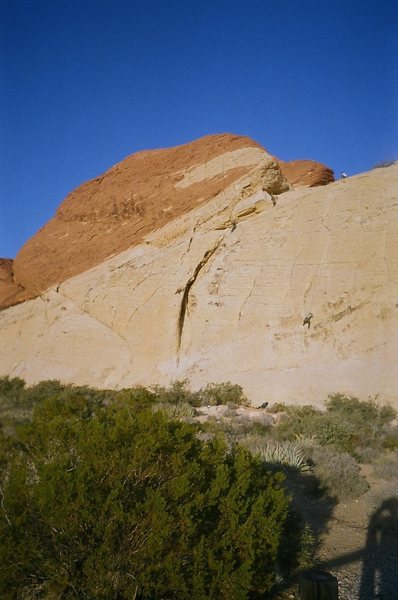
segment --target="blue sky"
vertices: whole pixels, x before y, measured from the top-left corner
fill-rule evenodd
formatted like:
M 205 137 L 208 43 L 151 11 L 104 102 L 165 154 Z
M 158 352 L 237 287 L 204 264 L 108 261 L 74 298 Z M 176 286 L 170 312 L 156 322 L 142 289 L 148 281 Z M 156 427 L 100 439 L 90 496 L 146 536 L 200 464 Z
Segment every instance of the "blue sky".
M 80 183 L 95 176 L 135 151 L 181 144 L 209 133 L 231 132 L 251 136 L 282 159 L 312 158 L 328 164 L 338 175 L 342 169 L 352 174 L 364 171 L 383 160 L 398 158 L 398 3 L 394 0 L 141 0 L 0 0 L 0 257 L 14 257 L 19 249 L 54 213 L 64 196 Z

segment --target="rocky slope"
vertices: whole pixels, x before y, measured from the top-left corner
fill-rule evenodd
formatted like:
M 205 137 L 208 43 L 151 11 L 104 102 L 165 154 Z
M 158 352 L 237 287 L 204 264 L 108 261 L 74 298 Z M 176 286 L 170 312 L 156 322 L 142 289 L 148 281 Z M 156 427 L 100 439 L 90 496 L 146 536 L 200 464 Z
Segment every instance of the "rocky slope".
M 165 384 L 174 379 L 188 378 L 193 387 L 226 380 L 241 384 L 255 405 L 266 400 L 321 404 L 328 393 L 340 391 L 365 398 L 377 394 L 397 405 L 397 380 L 395 360 L 398 350 L 398 262 L 397 213 L 398 165 L 315 188 L 297 187 L 289 189 L 274 159 L 250 141 L 248 145 L 217 154 L 202 164 L 196 157 L 186 170 L 180 162 L 168 189 L 176 195 L 168 202 L 154 191 L 148 198 L 160 216 L 169 205 L 173 216 L 164 217 L 163 226 L 139 232 L 134 246 L 122 251 L 112 239 L 114 230 L 99 229 L 100 240 L 109 240 L 108 253 L 114 256 L 61 282 L 60 277 L 35 299 L 0 312 L 0 374 L 17 375 L 31 382 L 54 377 L 69 382 L 114 387 L 156 383 Z M 82 232 L 91 222 L 69 220 L 65 204 L 60 207 L 61 220 Z M 129 230 L 132 240 L 137 215 L 113 225 L 123 239 L 123 229 Z M 35 266 L 40 289 L 55 278 L 56 270 L 47 280 Z M 90 260 L 82 256 L 79 270 L 91 265 Z M 302 323 L 309 311 L 313 314 L 309 328 Z M 90 214 L 89 194 L 84 215 Z M 29 272 L 23 282 L 29 285 Z M 111 178 L 119 175 L 110 170 Z
M 310 161 L 278 162 L 258 144 L 249 138 L 228 134 L 206 136 L 189 144 L 167 149 L 140 152 L 130 156 L 99 177 L 83 184 L 69 194 L 62 203 L 54 216 L 19 252 L 7 277 L 6 288 L 0 279 L 0 309 L 38 295 L 52 285 L 59 283 L 100 263 L 108 257 L 140 243 L 146 235 L 212 198 L 261 163 L 267 175 L 263 177 L 265 189 L 273 193 L 279 193 L 287 189 L 289 183 L 297 185 L 322 185 L 333 180 L 333 172 L 323 165 Z
M 13 264 L 13 259 L 0 259 L 0 308 L 5 308 L 13 305 L 23 300 L 27 299 L 28 295 L 24 291 L 22 287 L 15 283 L 14 279 Z
M 225 134 L 205 137 L 188 144 L 169 149 L 140 152 L 130 156 L 110 169 L 101 176 L 82 185 L 68 195 L 59 207 L 55 215 L 19 252 L 14 262 L 14 281 L 31 296 L 36 295 L 55 283 L 59 283 L 100 263 L 108 257 L 140 243 L 147 234 L 214 197 L 261 162 L 266 170 L 269 187 L 277 193 L 287 189 L 287 185 L 274 158 L 250 138 Z

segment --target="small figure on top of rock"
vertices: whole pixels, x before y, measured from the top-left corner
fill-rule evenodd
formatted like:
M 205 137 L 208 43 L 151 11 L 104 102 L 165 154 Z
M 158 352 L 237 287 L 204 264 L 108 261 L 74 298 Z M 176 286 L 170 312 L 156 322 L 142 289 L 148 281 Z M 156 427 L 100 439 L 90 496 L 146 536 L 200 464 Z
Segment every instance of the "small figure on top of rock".
M 308 325 L 308 329 L 310 328 L 312 317 L 313 319 L 313 315 L 312 312 L 309 312 L 305 317 L 303 321 L 303 326 Z
M 344 179 L 348 177 L 348 175 L 344 172 L 342 172 L 341 175 L 341 179 Z

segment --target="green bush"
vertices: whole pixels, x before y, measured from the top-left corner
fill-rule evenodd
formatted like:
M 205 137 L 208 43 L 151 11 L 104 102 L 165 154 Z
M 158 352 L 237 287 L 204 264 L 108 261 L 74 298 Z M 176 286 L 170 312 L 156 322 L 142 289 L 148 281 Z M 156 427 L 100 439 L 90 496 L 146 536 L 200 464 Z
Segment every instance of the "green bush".
M 300 531 L 289 508 L 289 500 L 283 488 L 281 474 L 270 474 L 262 462 L 240 448 L 228 451 L 220 440 L 213 439 L 206 443 L 198 439 L 195 428 L 185 423 L 168 420 L 162 411 L 153 412 L 156 397 L 143 389 L 107 394 L 86 388 L 50 390 L 47 397 L 36 402 L 31 422 L 18 425 L 13 436 L 0 435 L 1 498 L 0 517 L 0 596 L 5 600 L 21 598 L 97 599 L 106 600 L 172 598 L 202 600 L 212 598 L 244 600 L 251 595 L 269 593 L 275 581 L 275 574 L 286 564 L 293 565 L 295 552 L 301 547 Z
M 249 404 L 248 400 L 244 394 L 241 386 L 237 384 L 233 384 L 229 381 L 224 383 L 214 384 L 209 384 L 200 390 L 199 393 L 201 400 L 201 405 L 229 405 L 232 407 L 236 407 Z
M 118 393 L 110 390 L 94 390 L 86 386 L 64 385 L 55 380 L 44 381 L 30 387 L 26 387 L 25 382 L 18 378 L 2 377 L 0 381 L 0 424 L 7 433 L 12 433 L 17 425 L 31 420 L 34 407 L 41 402 L 46 402 L 50 398 L 57 398 L 58 401 L 69 402 L 70 409 L 75 403 L 77 411 L 81 405 L 90 413 L 99 405 L 105 402 L 109 402 L 116 397 Z
M 356 426 L 371 426 L 376 429 L 381 427 L 389 423 L 395 419 L 397 415 L 395 409 L 389 405 L 380 405 L 373 399 L 366 401 L 360 401 L 357 397 L 346 396 L 342 394 L 334 394 L 329 396 L 326 402 L 326 408 L 329 413 L 337 415 L 341 418 L 350 420 L 354 422 Z
M 160 402 L 172 404 L 180 404 L 187 403 L 194 407 L 209 405 L 219 405 L 223 404 L 235 407 L 249 404 L 248 400 L 244 394 L 241 386 L 228 382 L 216 384 L 210 382 L 206 387 L 194 392 L 189 389 L 187 380 L 181 381 L 173 381 L 169 387 L 155 386 L 153 389 L 156 394 L 157 398 Z
M 0 379 L 0 419 L 3 429 L 12 431 L 16 421 L 25 421 L 30 418 L 32 410 L 32 404 L 26 399 L 25 386 L 25 382 L 19 378 L 14 378 L 4 377 Z
M 161 386 L 154 386 L 153 391 L 156 396 L 158 402 L 165 404 L 173 404 L 175 405 L 188 403 L 192 406 L 200 406 L 201 401 L 198 392 L 193 392 L 189 389 L 187 380 L 176 380 L 167 387 Z
M 15 378 L 10 378 L 7 376 L 0 378 L 0 397 L 6 399 L 4 398 L 12 399 L 17 402 L 19 401 L 23 392 L 25 388 L 25 381 L 17 377 Z
M 395 424 L 389 424 L 385 429 L 385 434 L 382 441 L 382 445 L 384 449 L 392 451 L 398 450 L 398 426 Z
M 312 438 L 320 445 L 330 445 L 345 451 L 353 451 L 352 441 L 355 431 L 351 423 L 343 421 L 330 414 L 321 411 L 311 406 L 305 406 L 303 407 L 290 407 L 288 411 L 289 418 L 281 422 L 276 427 L 276 432 L 277 436 L 284 440 L 295 440 L 299 437 Z
M 322 411 L 312 406 L 284 406 L 289 418 L 283 421 L 275 428 L 278 438 L 285 440 L 294 440 L 301 436 L 312 438 L 321 446 L 333 446 L 341 451 L 350 453 L 358 457 L 365 455 L 364 449 L 381 449 L 384 440 L 388 433 L 389 424 L 396 418 L 396 412 L 391 406 L 379 406 L 375 400 L 361 401 L 353 397 L 348 397 L 341 394 L 335 394 L 330 396 L 326 402 L 326 411 Z

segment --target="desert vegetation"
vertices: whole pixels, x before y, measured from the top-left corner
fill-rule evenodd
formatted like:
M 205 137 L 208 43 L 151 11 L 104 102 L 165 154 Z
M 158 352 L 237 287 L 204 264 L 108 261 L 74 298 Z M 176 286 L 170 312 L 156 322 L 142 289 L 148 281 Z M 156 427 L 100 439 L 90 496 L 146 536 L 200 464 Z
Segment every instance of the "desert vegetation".
M 241 416 L 240 408 L 249 405 L 241 387 L 230 383 L 213 384 L 194 392 L 183 382 L 174 382 L 169 388 L 138 388 L 116 391 L 64 385 L 52 380 L 28 388 L 21 379 L 2 378 L 0 384 L 0 594 L 3 599 L 69 598 L 108 599 L 226 598 L 243 599 L 268 598 L 301 567 L 312 563 L 320 530 L 310 524 L 304 509 L 310 496 L 325 508 L 343 499 L 356 497 L 368 490 L 359 463 L 372 461 L 376 477 L 386 477 L 386 494 L 398 484 L 397 459 L 398 431 L 394 423 L 395 411 L 372 400 L 364 402 L 341 395 L 329 396 L 322 411 L 309 406 L 274 405 L 264 409 L 271 421 L 252 422 Z M 222 418 L 197 419 L 198 412 L 201 407 L 223 407 Z M 369 510 L 381 499 L 369 497 Z
M 198 435 L 198 427 L 171 417 L 158 407 L 186 402 L 186 397 L 175 399 L 169 390 L 159 395 L 140 388 L 118 392 L 93 390 L 47 382 L 27 389 L 21 380 L 2 379 L 0 396 L 2 423 L 1 439 L 0 592 L 2 598 L 247 598 L 266 594 L 274 587 L 277 574 L 294 568 L 301 543 L 301 530 L 279 472 L 271 472 L 264 463 L 241 447 L 229 448 L 220 435 L 203 442 Z

